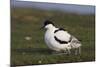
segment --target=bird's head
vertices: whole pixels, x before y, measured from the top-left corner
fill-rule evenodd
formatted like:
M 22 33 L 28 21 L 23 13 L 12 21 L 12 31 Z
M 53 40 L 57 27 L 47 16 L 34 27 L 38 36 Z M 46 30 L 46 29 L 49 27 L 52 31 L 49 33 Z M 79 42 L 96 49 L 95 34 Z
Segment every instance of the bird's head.
M 48 20 L 44 21 L 44 26 L 41 28 L 48 29 L 53 28 L 54 27 L 54 23 L 52 21 Z

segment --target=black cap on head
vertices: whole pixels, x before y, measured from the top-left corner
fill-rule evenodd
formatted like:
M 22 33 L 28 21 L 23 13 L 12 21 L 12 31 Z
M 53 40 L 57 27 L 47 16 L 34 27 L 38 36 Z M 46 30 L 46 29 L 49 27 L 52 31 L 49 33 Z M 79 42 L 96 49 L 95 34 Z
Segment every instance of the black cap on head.
M 44 23 L 44 26 L 48 25 L 49 24 L 55 25 L 54 24 L 52 21 L 48 20 L 47 19 Z

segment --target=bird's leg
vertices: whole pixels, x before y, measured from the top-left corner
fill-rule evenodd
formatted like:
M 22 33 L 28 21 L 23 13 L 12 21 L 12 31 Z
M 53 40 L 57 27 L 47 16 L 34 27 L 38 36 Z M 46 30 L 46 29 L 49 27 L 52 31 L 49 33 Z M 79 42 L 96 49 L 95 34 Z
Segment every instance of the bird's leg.
M 63 50 L 63 54 L 68 54 L 68 51 L 67 50 Z
M 64 50 L 64 53 L 68 54 L 68 51 L 66 50 Z
M 64 52 L 64 54 L 69 54 L 70 56 L 71 52 L 70 49 L 66 49 Z
M 70 49 L 67 49 L 69 56 L 71 53 Z
M 79 47 L 75 49 L 75 55 L 81 54 L 81 47 Z
M 78 48 L 76 48 L 75 51 L 75 55 L 79 54 L 78 53 Z
M 81 47 L 79 47 L 78 50 L 79 50 L 79 54 L 81 54 Z

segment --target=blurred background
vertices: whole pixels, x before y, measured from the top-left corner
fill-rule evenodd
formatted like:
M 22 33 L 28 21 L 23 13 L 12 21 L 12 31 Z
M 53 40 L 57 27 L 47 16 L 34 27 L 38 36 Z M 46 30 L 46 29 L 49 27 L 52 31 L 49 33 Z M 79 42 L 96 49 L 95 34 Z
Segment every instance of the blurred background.
M 50 3 L 36 2 L 27 2 L 23 1 L 11 0 L 11 65 L 15 65 L 13 66 L 20 65 L 34 65 L 43 64 L 60 63 L 67 63 L 78 62 L 95 61 L 95 6 L 87 5 L 83 5 L 65 4 Z M 45 20 L 48 19 L 52 20 L 55 24 L 56 26 L 65 28 L 68 32 L 76 37 L 81 41 L 83 45 L 82 46 L 82 54 L 77 56 L 73 55 L 73 54 L 69 56 L 67 55 L 53 55 L 51 54 L 51 50 L 49 50 L 44 41 L 44 36 L 45 30 L 40 30 L 40 29 L 43 25 L 43 21 Z
M 35 2 L 21 1 L 15 0 L 11 0 L 11 6 L 16 7 L 22 7 L 33 8 L 37 8 L 45 10 L 58 10 L 63 12 L 67 12 L 65 11 L 75 13 L 88 14 L 94 14 L 95 12 L 95 6 L 86 5 L 82 6 L 84 5 L 78 5 L 68 4 L 64 4 L 50 3 L 39 2 Z

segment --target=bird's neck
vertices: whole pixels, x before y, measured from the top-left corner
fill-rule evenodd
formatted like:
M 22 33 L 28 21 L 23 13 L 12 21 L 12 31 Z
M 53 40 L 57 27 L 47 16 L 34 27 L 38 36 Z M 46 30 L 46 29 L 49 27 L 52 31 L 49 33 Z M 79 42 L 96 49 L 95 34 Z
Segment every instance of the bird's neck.
M 47 32 L 52 32 L 56 30 L 57 28 L 55 26 L 51 26 L 53 27 L 47 29 Z
M 56 28 L 57 27 L 53 26 L 49 28 L 47 29 L 49 30 L 55 30 Z

